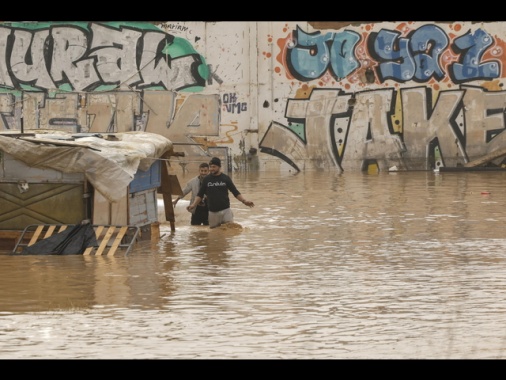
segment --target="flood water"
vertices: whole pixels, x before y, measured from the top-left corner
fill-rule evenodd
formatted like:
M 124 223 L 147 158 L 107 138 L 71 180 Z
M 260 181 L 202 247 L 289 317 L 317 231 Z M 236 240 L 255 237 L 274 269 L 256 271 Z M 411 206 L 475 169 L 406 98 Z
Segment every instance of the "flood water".
M 232 199 L 235 220 L 242 228 L 212 229 L 189 225 L 188 200 L 181 200 L 176 208 L 176 231 L 163 223 L 159 242 L 140 242 L 128 256 L 24 256 L 0 255 L 0 359 L 11 359 L 411 359 L 504 359 L 506 355 L 506 172 L 461 172 L 449 173 L 419 172 L 378 174 L 311 172 L 298 174 L 234 173 L 232 177 L 240 191 L 257 205 L 251 209 Z

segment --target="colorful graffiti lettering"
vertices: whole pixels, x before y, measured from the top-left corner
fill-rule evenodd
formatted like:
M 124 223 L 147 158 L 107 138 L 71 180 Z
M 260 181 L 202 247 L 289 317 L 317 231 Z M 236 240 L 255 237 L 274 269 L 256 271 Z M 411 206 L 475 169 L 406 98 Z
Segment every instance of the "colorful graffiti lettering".
M 185 40 L 160 31 L 148 23 L 55 23 L 23 23 L 1 24 L 0 29 L 0 39 L 2 46 L 0 53 L 0 86 L 5 91 L 15 90 L 38 91 L 60 90 L 65 91 L 103 91 L 115 89 L 158 89 L 176 91 L 199 91 L 204 87 L 209 74 L 204 58 Z
M 501 62 L 497 60 L 490 60 L 483 62 L 484 55 L 494 42 L 493 37 L 481 28 L 455 38 L 450 45 L 450 39 L 444 31 L 436 25 L 428 24 L 410 32 L 402 38 L 400 31 L 382 29 L 378 32 L 368 34 L 366 43 L 372 62 L 368 62 L 368 66 L 375 66 L 376 75 L 381 83 L 389 79 L 401 83 L 409 81 L 424 83 L 434 79 L 441 82 L 448 74 L 455 83 L 461 83 L 477 80 L 487 80 L 498 78 L 501 72 Z M 323 35 L 318 32 L 309 35 L 298 27 L 292 33 L 292 37 L 287 44 L 286 55 L 287 69 L 290 75 L 301 81 L 310 81 L 321 77 L 329 71 L 334 78 L 341 79 L 349 76 L 358 69 L 363 58 L 356 55 L 355 51 L 361 39 L 358 33 L 346 30 L 338 33 L 330 32 Z M 445 62 L 443 68 L 442 58 L 448 48 L 458 57 L 456 62 L 451 63 Z
M 304 170 L 309 160 L 316 169 L 364 170 L 364 165 L 376 164 L 380 170 L 386 171 L 393 166 L 408 170 L 424 170 L 435 169 L 439 166 L 459 166 L 482 154 L 499 148 L 506 143 L 506 129 L 504 105 L 506 101 L 506 92 L 488 92 L 481 87 L 463 86 L 458 90 L 441 92 L 436 103 L 432 104 L 430 89 L 419 87 L 402 89 L 399 94 L 393 89 L 366 91 L 356 94 L 345 94 L 338 90 L 314 89 L 308 99 L 289 99 L 286 110 L 287 122 L 304 123 L 304 137 L 298 135 L 288 127 L 273 121 L 260 142 L 260 151 L 278 157 L 299 171 Z M 401 109 L 403 121 L 401 131 L 396 131 L 393 122 L 396 107 Z M 434 160 L 437 155 L 440 160 L 439 164 Z M 399 107 L 396 103 L 398 98 L 401 103 Z

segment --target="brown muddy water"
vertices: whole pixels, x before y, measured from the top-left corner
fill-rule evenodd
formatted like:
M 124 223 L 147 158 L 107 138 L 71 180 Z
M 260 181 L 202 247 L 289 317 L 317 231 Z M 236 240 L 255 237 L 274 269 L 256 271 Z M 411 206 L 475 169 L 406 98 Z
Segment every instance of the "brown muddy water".
M 189 225 L 188 200 L 179 201 L 176 211 L 176 232 L 167 224 L 162 225 L 160 242 L 142 242 L 127 256 L 22 256 L 0 255 L 0 359 L 417 359 L 503 359 L 506 355 L 506 172 L 463 172 L 449 173 L 419 172 L 378 174 L 313 172 L 296 174 L 238 173 L 232 176 L 240 191 L 257 205 L 251 210 L 232 198 L 235 220 L 243 228 L 213 229 Z

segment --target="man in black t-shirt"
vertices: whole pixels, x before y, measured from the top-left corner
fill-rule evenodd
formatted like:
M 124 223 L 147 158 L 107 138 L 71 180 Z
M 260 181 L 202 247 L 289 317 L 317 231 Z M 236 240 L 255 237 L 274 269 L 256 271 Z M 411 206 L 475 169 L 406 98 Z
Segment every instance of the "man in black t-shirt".
M 221 172 L 221 160 L 217 157 L 213 157 L 209 163 L 209 168 L 210 174 L 204 177 L 199 191 L 195 199 L 187 208 L 189 212 L 199 204 L 202 199 L 206 196 L 209 212 L 209 224 L 210 228 L 214 228 L 226 223 L 233 222 L 233 214 L 230 206 L 229 191 L 240 201 L 244 204 L 250 207 L 254 207 L 254 203 L 245 199 L 241 194 L 229 176 Z

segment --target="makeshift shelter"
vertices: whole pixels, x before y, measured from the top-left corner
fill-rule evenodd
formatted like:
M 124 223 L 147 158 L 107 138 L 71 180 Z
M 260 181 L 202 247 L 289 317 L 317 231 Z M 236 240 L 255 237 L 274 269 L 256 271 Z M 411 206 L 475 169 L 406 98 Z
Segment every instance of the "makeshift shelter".
M 75 134 L 59 131 L 40 131 L 36 133 L 0 133 L 0 221 L 0 245 L 2 240 L 15 239 L 26 226 L 36 224 L 79 224 L 85 221 L 95 225 L 132 225 L 140 227 L 143 238 L 151 238 L 152 227 L 158 223 L 157 202 L 157 192 L 162 183 L 161 175 L 167 176 L 167 157 L 180 154 L 174 152 L 172 142 L 159 134 L 143 132 L 130 132 L 103 134 L 79 133 Z M 175 189 L 176 193 L 182 190 Z

